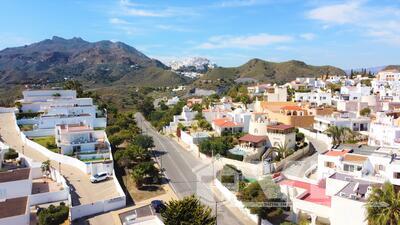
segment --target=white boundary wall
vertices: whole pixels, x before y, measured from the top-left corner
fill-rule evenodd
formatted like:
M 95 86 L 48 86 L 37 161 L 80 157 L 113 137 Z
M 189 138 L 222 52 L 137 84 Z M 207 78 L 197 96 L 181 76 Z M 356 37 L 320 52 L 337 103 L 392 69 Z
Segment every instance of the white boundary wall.
M 70 210 L 71 220 L 78 219 L 82 217 L 104 212 L 117 209 L 122 208 L 126 206 L 126 196 L 121 187 L 115 175 L 115 171 L 112 169 L 112 174 L 114 183 L 120 196 L 118 197 L 87 204 L 75 206 L 71 206 Z M 16 124 L 16 129 L 19 134 L 21 139 L 28 145 L 52 160 L 76 167 L 84 173 L 90 173 L 89 168 L 85 163 L 77 159 L 67 156 L 55 153 L 40 145 L 28 139 L 20 130 Z M 68 190 L 68 197 L 70 203 L 71 197 L 69 194 L 69 187 Z M 53 196 L 54 198 L 62 196 L 60 192 L 60 196 Z M 15 124 L 16 122 L 15 113 L 14 116 Z M 111 160 L 113 160 L 112 155 L 111 156 Z M 40 196 L 43 198 L 45 196 Z M 108 140 L 106 136 L 107 142 Z M 46 197 L 51 198 L 47 196 Z
M 73 166 L 79 169 L 86 174 L 89 173 L 87 166 L 85 163 L 75 158 L 74 158 L 56 153 L 51 151 L 37 143 L 30 140 L 29 140 L 23 132 L 21 132 L 17 125 L 16 121 L 15 114 L 13 116 L 16 124 L 15 127 L 16 131 L 19 133 L 20 137 L 25 144 L 39 152 L 50 159 L 67 165 Z
M 329 143 L 329 146 L 332 142 L 332 138 L 331 138 L 327 135 L 323 133 L 319 133 L 313 132 L 309 130 L 302 128 L 299 127 L 299 132 L 304 133 L 305 135 L 315 139 L 320 140 L 324 142 Z
M 0 107 L 0 113 L 14 113 L 18 111 L 16 108 L 12 108 Z

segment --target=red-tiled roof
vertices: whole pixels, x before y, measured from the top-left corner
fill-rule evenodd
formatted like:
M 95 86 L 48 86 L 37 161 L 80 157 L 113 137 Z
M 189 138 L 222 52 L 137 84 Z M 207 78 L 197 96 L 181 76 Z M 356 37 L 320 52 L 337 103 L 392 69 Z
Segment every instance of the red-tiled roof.
M 0 172 L 0 183 L 7 182 L 22 180 L 25 180 L 29 178 L 30 170 L 30 168 L 21 168 L 23 169 L 18 169 L 6 171 L 4 172 Z
M 349 150 L 342 150 L 340 151 L 330 150 L 324 153 L 326 154 L 323 155 L 332 156 L 343 156 L 349 152 L 351 151 Z
M 229 119 L 225 118 L 221 118 L 219 119 L 214 119 L 213 122 L 216 126 L 221 127 L 241 127 L 242 125 L 242 124 L 234 122 Z
M 259 136 L 248 134 L 244 135 L 243 137 L 239 138 L 239 141 L 251 142 L 255 143 L 259 143 L 263 141 L 267 140 L 267 136 Z
M 0 219 L 10 217 L 21 215 L 25 214 L 27 209 L 27 203 L 28 198 L 26 196 L 24 197 L 23 197 L 8 199 L 6 201 L 2 202 L 0 202 Z
M 281 107 L 281 109 L 286 110 L 291 110 L 298 111 L 303 110 L 303 108 L 299 106 L 293 106 L 287 105 L 289 106 L 285 106 Z
M 294 126 L 282 124 L 277 124 L 279 125 L 270 125 L 266 127 L 269 129 L 282 130 L 293 129 L 294 127 Z

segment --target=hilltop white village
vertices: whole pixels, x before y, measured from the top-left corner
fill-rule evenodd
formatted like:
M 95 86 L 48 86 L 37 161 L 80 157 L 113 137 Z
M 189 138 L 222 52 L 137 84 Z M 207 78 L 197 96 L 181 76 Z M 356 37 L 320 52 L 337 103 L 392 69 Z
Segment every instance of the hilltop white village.
M 263 83 L 242 84 L 245 101 L 227 96 L 220 96 L 207 103 L 204 96 L 195 95 L 190 97 L 175 96 L 163 100 L 169 108 L 184 102 L 180 115 L 173 115 L 173 120 L 159 132 L 152 130 L 147 133 L 157 140 L 166 139 L 179 149 L 181 157 L 207 165 L 212 165 L 212 180 L 203 184 L 220 195 L 219 199 L 227 202 L 224 207 L 237 216 L 230 219 L 257 224 L 258 218 L 245 205 L 237 195 L 239 191 L 216 177 L 218 172 L 233 166 L 234 184 L 247 183 L 268 178 L 278 186 L 287 207 L 283 213 L 287 222 L 297 223 L 304 221 L 311 224 L 354 225 L 368 225 L 366 204 L 374 188 L 380 188 L 388 181 L 398 192 L 400 185 L 400 72 L 395 70 L 384 70 L 368 77 L 356 73 L 351 76 L 325 76 L 318 78 L 301 77 L 282 85 Z M 26 89 L 22 92 L 23 98 L 16 101 L 16 108 L 0 108 L 0 225 L 17 224 L 32 224 L 36 217 L 36 211 L 45 205 L 63 202 L 69 209 L 69 221 L 75 221 L 83 217 L 112 212 L 116 216 L 115 224 L 164 224 L 157 213 L 144 216 L 126 205 L 126 194 L 115 174 L 112 147 L 105 131 L 107 124 L 107 111 L 97 107 L 91 98 L 78 98 L 75 90 L 50 89 L 44 90 Z M 235 137 L 229 149 L 214 154 L 214 149 L 207 149 L 205 143 L 217 137 Z M 178 184 L 171 182 L 171 191 L 176 199 L 181 197 Z M 156 156 L 157 165 L 162 169 L 162 156 Z M 193 173 L 203 177 L 201 169 L 193 168 Z M 118 217 L 125 212 L 132 212 L 132 216 Z M 263 219 L 261 224 L 274 224 L 267 219 Z M 175 88 L 176 94 L 186 88 Z M 166 168 L 165 174 L 169 175 L 170 171 Z

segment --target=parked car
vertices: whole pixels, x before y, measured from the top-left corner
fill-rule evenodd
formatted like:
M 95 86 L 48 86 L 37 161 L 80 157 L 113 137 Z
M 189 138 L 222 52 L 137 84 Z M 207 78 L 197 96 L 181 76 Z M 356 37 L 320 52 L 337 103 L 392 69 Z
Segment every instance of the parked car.
M 125 222 L 124 220 L 123 225 L 128 225 L 133 224 L 136 219 L 137 219 L 137 214 L 135 210 L 132 214 L 125 217 Z
M 108 174 L 106 172 L 103 172 L 95 174 L 90 177 L 90 181 L 93 183 L 95 183 L 106 180 L 108 178 Z
M 152 208 L 154 209 L 156 213 L 160 213 L 164 210 L 165 210 L 166 207 L 163 201 L 161 200 L 153 200 L 151 203 Z

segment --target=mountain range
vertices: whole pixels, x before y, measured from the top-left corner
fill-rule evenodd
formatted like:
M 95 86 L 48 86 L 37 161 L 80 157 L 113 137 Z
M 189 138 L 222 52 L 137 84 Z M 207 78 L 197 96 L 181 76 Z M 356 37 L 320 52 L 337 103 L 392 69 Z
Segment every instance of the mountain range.
M 343 75 L 344 71 L 338 68 L 330 66 L 312 66 L 300 61 L 291 61 L 279 63 L 269 62 L 259 59 L 253 59 L 238 67 L 217 67 L 207 59 L 199 58 L 178 62 L 173 62 L 170 67 L 157 60 L 149 57 L 132 47 L 121 42 L 102 41 L 96 42 L 89 42 L 79 38 L 66 39 L 55 37 L 25 46 L 9 48 L 0 51 L 0 84 L 11 84 L 54 83 L 61 82 L 66 79 L 78 79 L 89 86 L 108 86 L 112 84 L 128 84 L 132 86 L 165 86 L 187 84 L 194 80 L 178 73 L 190 71 L 199 72 L 205 75 L 199 79 L 209 79 L 250 77 L 261 81 L 276 82 L 289 81 L 298 76 L 319 76 L 325 73 Z
M 102 41 L 90 43 L 80 38 L 65 39 L 57 36 L 43 41 L 21 47 L 9 48 L 0 51 L 0 84 L 50 83 L 54 83 L 61 82 L 66 79 L 77 79 L 91 85 L 107 85 L 115 83 L 138 83 L 138 86 L 149 85 L 163 86 L 168 85 L 172 85 L 185 82 L 184 78 L 169 70 L 168 67 L 159 61 L 148 57 L 134 48 L 121 42 Z

